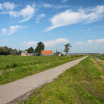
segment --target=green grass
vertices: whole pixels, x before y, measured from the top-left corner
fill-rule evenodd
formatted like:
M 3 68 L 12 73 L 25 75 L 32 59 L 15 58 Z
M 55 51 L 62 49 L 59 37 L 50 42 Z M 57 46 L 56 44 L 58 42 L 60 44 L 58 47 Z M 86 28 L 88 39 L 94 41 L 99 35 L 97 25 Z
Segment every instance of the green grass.
M 98 57 L 103 60 L 104 60 L 104 54 L 100 55 L 97 55 L 97 57 Z
M 98 68 L 92 60 L 94 60 L 96 59 L 92 57 L 88 57 L 88 58 L 82 61 L 78 64 L 68 70 L 63 74 L 58 77 L 60 78 L 55 79 L 53 82 L 48 84 L 44 86 L 39 88 L 32 93 L 27 99 L 27 100 L 22 101 L 18 104 L 104 104 L 104 78 L 100 77 L 103 76 L 104 76 L 104 73 L 101 73 Z
M 27 56 L 23 57 L 19 56 L 0 56 L 0 72 L 2 72 L 2 74 L 0 76 L 0 85 L 14 81 L 24 77 L 38 73 L 47 69 L 52 68 L 59 65 L 69 61 L 75 60 L 76 59 L 81 57 L 83 56 L 59 56 L 61 57 L 57 56 Z

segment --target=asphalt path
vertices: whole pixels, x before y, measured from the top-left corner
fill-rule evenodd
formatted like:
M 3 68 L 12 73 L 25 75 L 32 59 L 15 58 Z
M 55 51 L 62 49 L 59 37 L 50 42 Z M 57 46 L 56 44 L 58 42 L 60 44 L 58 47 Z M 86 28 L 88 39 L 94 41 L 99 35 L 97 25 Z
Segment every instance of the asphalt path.
M 52 80 L 56 78 L 65 71 L 78 63 L 87 57 L 87 56 L 82 58 L 69 62 L 66 63 L 61 65 L 54 68 L 49 69 L 47 70 L 34 75 L 27 77 L 24 78 L 10 83 L 3 85 L 0 86 L 0 104 L 14 104 L 22 97 L 26 95 L 30 92 L 31 92 L 37 88 L 47 83 L 52 82 Z

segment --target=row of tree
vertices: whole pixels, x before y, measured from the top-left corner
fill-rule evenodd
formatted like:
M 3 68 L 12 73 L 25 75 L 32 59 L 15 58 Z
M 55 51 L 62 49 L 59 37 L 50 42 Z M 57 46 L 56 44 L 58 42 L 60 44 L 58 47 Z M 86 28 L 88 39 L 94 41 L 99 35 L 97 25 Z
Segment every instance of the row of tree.
M 20 50 L 9 48 L 6 46 L 2 47 L 0 47 L 0 55 L 20 55 L 21 54 L 21 50 Z M 40 55 L 41 54 L 41 50 L 44 50 L 45 49 L 45 45 L 41 42 L 40 42 L 36 45 L 38 46 L 34 49 L 35 48 L 31 47 L 25 50 L 29 52 L 27 53 L 35 53 Z
M 0 55 L 20 55 L 21 53 L 21 51 L 16 49 L 9 48 L 6 46 L 2 47 L 0 47 Z
M 9 48 L 6 46 L 2 47 L 0 47 L 0 55 L 20 55 L 21 53 L 21 51 L 16 49 Z M 46 49 L 45 48 L 45 47 L 44 43 L 40 42 L 39 42 L 36 47 L 35 49 L 32 47 L 31 47 L 25 50 L 29 53 L 34 53 L 38 55 L 40 55 L 42 50 Z M 65 47 L 64 51 L 66 54 L 67 55 L 70 49 L 71 45 L 69 43 L 65 45 Z
M 32 53 L 39 54 L 40 55 L 42 50 L 46 49 L 45 48 L 45 47 L 44 43 L 40 42 L 39 42 L 36 47 L 35 49 L 32 47 L 29 48 L 25 51 L 28 51 L 28 53 Z M 67 44 L 65 44 L 65 48 L 64 51 L 66 54 L 67 55 L 70 50 L 70 47 L 72 47 L 69 43 Z

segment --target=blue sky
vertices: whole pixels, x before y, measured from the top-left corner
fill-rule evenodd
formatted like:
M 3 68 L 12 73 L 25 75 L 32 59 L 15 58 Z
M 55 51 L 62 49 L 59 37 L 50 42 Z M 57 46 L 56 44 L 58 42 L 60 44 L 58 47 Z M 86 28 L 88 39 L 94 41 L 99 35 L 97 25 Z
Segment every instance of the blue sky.
M 104 53 L 104 0 L 0 0 L 0 46 L 6 46 L 14 48 L 23 50 L 32 46 L 35 48 L 38 42 L 42 41 L 45 44 L 46 50 L 51 50 L 55 51 L 56 49 L 63 52 L 64 48 L 64 44 L 68 43 L 72 44 L 71 53 L 76 53 L 95 52 Z

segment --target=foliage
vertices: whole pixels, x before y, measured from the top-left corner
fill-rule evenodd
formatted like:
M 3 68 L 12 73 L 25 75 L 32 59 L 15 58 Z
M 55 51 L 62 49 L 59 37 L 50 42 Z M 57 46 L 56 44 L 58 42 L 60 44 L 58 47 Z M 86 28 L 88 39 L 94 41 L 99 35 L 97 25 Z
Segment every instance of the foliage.
M 31 47 L 27 49 L 27 52 L 30 53 L 34 53 L 34 49 L 35 48 Z
M 68 42 L 65 46 L 64 52 L 66 52 L 66 56 L 67 55 L 70 49 L 70 47 L 72 47 Z
M 2 47 L 0 47 L 0 55 L 20 55 L 21 51 L 16 49 L 9 48 L 6 46 Z
M 102 59 L 103 61 L 104 59 L 104 54 L 100 55 L 95 55 L 98 57 Z
M 41 51 L 45 49 L 45 47 L 44 43 L 40 42 L 37 44 L 36 50 L 35 48 L 35 53 L 40 55 L 41 53 Z

